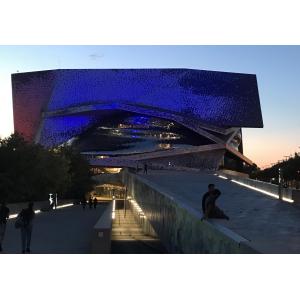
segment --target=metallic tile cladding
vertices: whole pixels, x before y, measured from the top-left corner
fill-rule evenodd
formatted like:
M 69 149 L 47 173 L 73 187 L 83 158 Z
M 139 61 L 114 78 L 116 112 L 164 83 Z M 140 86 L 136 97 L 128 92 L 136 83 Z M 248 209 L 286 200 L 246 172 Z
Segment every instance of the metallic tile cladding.
M 39 142 L 43 145 L 48 147 L 52 147 L 63 143 L 67 141 L 73 137 L 76 136 L 86 129 L 91 125 L 93 125 L 93 114 L 88 115 L 73 115 L 61 116 L 46 118 L 43 125 L 41 136 Z
M 14 126 L 15 131 L 23 134 L 27 140 L 33 140 L 34 136 L 36 133 L 40 123 L 42 115 L 42 111 L 44 111 L 50 99 L 55 80 L 55 73 L 51 71 L 45 71 L 41 72 L 23 73 L 12 74 L 12 88 L 13 104 Z
M 40 142 L 48 146 L 52 146 L 81 132 L 98 121 L 97 114 L 91 113 L 71 117 L 75 109 L 83 111 L 102 109 L 120 109 L 133 107 L 150 115 L 162 116 L 162 113 L 173 116 L 190 120 L 191 126 L 203 123 L 220 127 L 263 127 L 256 77 L 255 75 L 209 71 L 182 69 L 76 69 L 72 70 L 59 70 L 12 74 L 15 130 L 24 134 L 29 139 L 34 139 L 40 125 Z M 58 111 L 68 116 L 50 116 L 51 111 L 54 115 Z M 42 124 L 41 122 L 43 111 L 49 114 Z

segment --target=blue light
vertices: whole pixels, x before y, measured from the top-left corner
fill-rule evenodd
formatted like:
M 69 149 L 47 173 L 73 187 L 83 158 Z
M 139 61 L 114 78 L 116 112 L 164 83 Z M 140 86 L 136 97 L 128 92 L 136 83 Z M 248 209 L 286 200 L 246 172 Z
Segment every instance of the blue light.
M 141 116 L 135 116 L 131 118 L 131 124 L 134 125 L 146 125 L 148 123 L 149 119 L 149 117 Z
M 26 73 L 22 78 L 28 76 L 28 83 L 33 75 L 38 78 L 36 85 L 42 85 L 40 97 L 30 97 L 38 102 L 51 95 L 45 110 L 46 113 L 60 111 L 61 116 L 51 117 L 46 117 L 42 128 L 39 142 L 44 145 L 51 146 L 60 144 L 81 133 L 99 121 L 98 111 L 123 110 L 145 115 L 133 117 L 132 125 L 148 125 L 150 116 L 171 120 L 190 128 L 195 128 L 204 124 L 220 127 L 263 127 L 257 84 L 255 75 L 221 72 L 183 69 L 78 69 L 76 70 L 62 70 L 46 71 L 56 76 L 43 77 L 43 72 Z M 37 132 L 38 128 L 31 129 L 32 124 L 30 119 L 28 125 L 33 135 Z M 20 80 L 20 89 L 27 88 Z M 44 84 L 47 88 L 47 93 L 43 90 Z M 40 117 L 39 110 L 35 118 Z
M 49 111 L 81 106 L 92 105 L 96 106 L 100 103 L 109 103 L 107 108 L 120 105 L 130 105 L 153 110 L 157 109 L 179 114 L 183 116 L 218 126 L 237 127 L 262 127 L 262 122 L 257 85 L 256 75 L 183 69 L 122 69 L 118 70 L 102 69 L 88 70 L 56 70 L 56 83 L 48 107 Z M 144 121 L 137 119 L 137 124 Z
M 45 119 L 43 129 L 41 135 L 40 143 L 45 146 L 50 147 L 56 146 L 61 144 L 76 136 L 86 129 L 92 124 L 94 120 L 93 115 L 68 115 L 70 116 L 51 117 Z

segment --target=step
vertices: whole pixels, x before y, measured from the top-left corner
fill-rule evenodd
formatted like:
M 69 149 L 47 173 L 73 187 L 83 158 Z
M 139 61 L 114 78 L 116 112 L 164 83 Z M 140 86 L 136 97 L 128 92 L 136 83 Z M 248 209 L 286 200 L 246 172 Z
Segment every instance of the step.
M 141 227 L 136 224 L 128 224 L 122 223 L 124 224 L 113 224 L 112 228 L 121 228 L 119 227 L 126 228 L 139 228 Z
M 113 221 L 113 225 L 114 223 L 118 224 L 122 223 L 131 224 L 139 224 L 134 220 L 129 220 L 125 219 L 125 220 L 114 219 Z
M 111 232 L 113 234 L 111 235 L 117 234 L 121 235 L 122 233 L 122 235 L 127 234 L 131 235 L 132 234 L 144 234 L 144 232 L 140 230 L 115 230 Z
M 128 230 L 133 229 L 140 229 L 141 231 L 141 227 L 139 226 L 125 226 L 122 225 L 118 226 L 114 226 L 113 225 L 112 230 L 124 229 Z
M 112 236 L 112 240 L 114 241 L 119 240 L 124 240 L 141 241 L 157 242 L 161 242 L 158 239 L 147 236 L 136 236 L 138 235 L 134 236 L 129 236 L 131 235 L 125 236 L 125 235 L 123 236 Z
M 126 219 L 128 218 L 124 219 L 119 218 L 121 219 L 117 218 L 115 218 L 113 222 L 123 222 L 132 223 L 136 223 L 136 220 L 134 219 Z

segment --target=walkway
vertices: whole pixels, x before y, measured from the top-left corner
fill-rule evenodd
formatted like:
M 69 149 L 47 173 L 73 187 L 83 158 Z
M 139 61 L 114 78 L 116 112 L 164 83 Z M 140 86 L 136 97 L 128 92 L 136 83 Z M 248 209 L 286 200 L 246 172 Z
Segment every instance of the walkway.
M 201 202 L 202 196 L 207 190 L 208 183 L 215 183 L 217 188 L 223 193 L 217 201 L 217 203 L 225 212 L 230 217 L 230 221 L 222 220 L 214 220 L 211 222 L 218 222 L 240 235 L 251 241 L 252 245 L 261 252 L 266 253 L 300 253 L 300 207 L 286 202 L 280 201 L 274 198 L 239 185 L 232 182 L 204 172 L 156 171 L 149 170 L 148 175 L 138 175 L 155 184 L 158 190 L 162 190 L 171 195 L 178 198 L 186 204 L 201 212 Z
M 90 253 L 90 246 L 92 229 L 97 220 L 99 219 L 105 208 L 105 204 L 98 204 L 97 210 L 86 208 L 84 212 L 81 206 L 75 206 L 64 208 L 54 211 L 40 213 L 36 215 L 33 228 L 31 248 L 32 253 L 59 254 L 71 254 Z M 14 219 L 8 221 L 6 233 L 3 245 L 3 253 L 21 253 L 21 245 L 20 230 L 14 229 Z

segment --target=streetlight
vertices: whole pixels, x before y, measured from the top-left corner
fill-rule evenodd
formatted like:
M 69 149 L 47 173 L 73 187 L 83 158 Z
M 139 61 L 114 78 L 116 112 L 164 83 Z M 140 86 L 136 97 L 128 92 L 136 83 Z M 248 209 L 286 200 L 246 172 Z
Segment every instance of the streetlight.
M 278 190 L 279 200 L 282 200 L 282 170 L 280 167 L 278 170 L 278 179 L 279 183 L 278 186 Z

